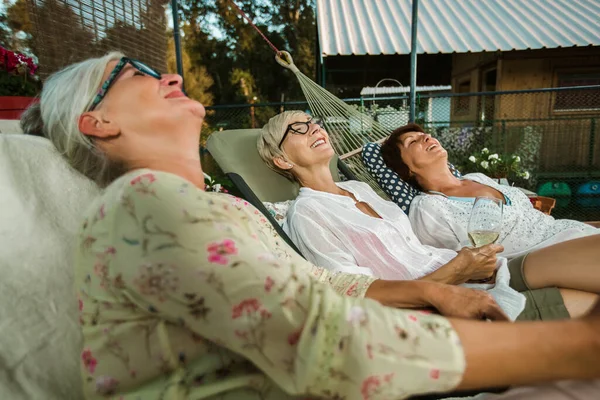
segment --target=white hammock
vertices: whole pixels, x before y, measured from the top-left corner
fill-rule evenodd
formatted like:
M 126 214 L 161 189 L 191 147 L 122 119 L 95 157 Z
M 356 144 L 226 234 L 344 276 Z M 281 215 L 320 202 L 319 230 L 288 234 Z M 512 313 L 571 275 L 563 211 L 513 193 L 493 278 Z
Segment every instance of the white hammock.
M 296 76 L 313 115 L 321 118 L 329 135 L 331 144 L 338 155 L 349 167 L 358 179 L 369 184 L 376 192 L 388 199 L 375 180 L 366 169 L 362 161 L 360 154 L 364 144 L 371 142 L 382 142 L 391 132 L 369 116 L 354 108 L 335 96 L 303 74 L 295 65 L 291 56 L 287 51 L 281 51 L 275 58 L 279 64 L 291 70 Z

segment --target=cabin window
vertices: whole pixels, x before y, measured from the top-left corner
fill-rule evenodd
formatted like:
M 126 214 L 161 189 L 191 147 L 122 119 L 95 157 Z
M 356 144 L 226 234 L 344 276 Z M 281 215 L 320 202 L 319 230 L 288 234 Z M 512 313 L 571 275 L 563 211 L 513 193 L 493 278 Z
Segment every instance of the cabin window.
M 455 108 L 454 110 L 456 114 L 468 114 L 470 111 L 471 96 L 463 96 L 459 97 L 455 97 Z M 464 79 L 457 82 L 456 93 L 471 93 L 471 79 Z
M 571 112 L 600 111 L 600 89 L 588 89 L 586 90 L 575 90 L 561 91 L 556 93 L 553 109 L 556 112 Z M 594 72 L 562 72 L 557 74 L 557 87 L 570 87 L 581 86 L 600 85 L 600 71 Z

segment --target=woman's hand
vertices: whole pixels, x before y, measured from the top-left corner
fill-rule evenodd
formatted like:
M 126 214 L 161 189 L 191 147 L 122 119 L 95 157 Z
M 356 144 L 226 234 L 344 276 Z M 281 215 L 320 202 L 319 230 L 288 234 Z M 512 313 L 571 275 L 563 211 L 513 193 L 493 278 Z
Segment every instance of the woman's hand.
M 435 308 L 444 316 L 450 317 L 474 319 L 508 320 L 508 318 L 488 292 L 456 286 L 418 280 L 414 281 L 393 281 L 375 280 L 367 291 L 365 297 L 371 298 L 389 307 L 409 309 L 420 308 Z
M 484 291 L 472 289 L 451 285 L 439 285 L 435 292 L 428 296 L 431 305 L 437 309 L 443 316 L 450 317 L 470 319 L 505 321 L 510 320 L 491 295 Z
M 492 278 L 496 270 L 497 262 L 497 253 L 504 250 L 503 246 L 496 244 L 491 244 L 476 248 L 467 247 L 460 250 L 455 258 L 437 270 L 421 279 L 441 283 L 456 285 L 464 283 L 471 280 L 483 280 Z
M 483 280 L 492 278 L 496 270 L 497 264 L 497 253 L 504 251 L 503 246 L 496 244 L 490 244 L 477 248 L 467 247 L 460 250 L 457 256 L 450 262 L 457 262 L 456 278 L 460 284 L 472 280 Z

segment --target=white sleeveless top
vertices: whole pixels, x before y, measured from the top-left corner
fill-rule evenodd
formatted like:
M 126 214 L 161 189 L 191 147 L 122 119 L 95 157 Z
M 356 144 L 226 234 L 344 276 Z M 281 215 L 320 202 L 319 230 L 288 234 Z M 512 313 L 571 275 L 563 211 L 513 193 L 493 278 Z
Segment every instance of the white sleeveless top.
M 589 235 L 600 234 L 600 230 L 579 221 L 563 219 L 558 220 L 535 209 L 526 195 L 518 188 L 498 184 L 493 180 L 483 174 L 476 173 L 464 175 L 463 179 L 468 179 L 492 187 L 504 195 L 510 201 L 504 206 L 502 228 L 498 242 L 504 246 L 505 250 L 501 255 L 510 259 L 553 244 Z M 409 217 L 415 233 L 423 243 L 442 248 L 457 250 L 469 244 L 467 233 L 468 222 L 473 203 L 462 199 L 456 199 L 442 195 L 422 194 L 414 198 L 411 205 Z

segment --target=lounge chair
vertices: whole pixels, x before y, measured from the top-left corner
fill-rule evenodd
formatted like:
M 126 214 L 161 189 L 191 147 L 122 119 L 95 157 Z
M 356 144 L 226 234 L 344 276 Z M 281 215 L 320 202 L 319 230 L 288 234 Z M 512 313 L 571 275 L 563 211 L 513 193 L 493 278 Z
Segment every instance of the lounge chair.
M 99 192 L 95 185 L 71 169 L 48 140 L 38 137 L 4 133 L 0 134 L 0 253 L 0 351 L 2 366 L 0 377 L 0 398 L 14 400 L 39 399 L 52 400 L 83 399 L 80 365 L 81 336 L 76 296 L 74 291 L 72 255 L 76 232 L 80 224 L 80 215 Z
M 256 145 L 260 129 L 241 129 L 213 133 L 208 139 L 207 148 L 224 173 L 229 177 L 245 199 L 259 209 L 270 221 L 279 234 L 300 254 L 300 253 L 262 202 L 281 202 L 293 199 L 298 195 L 298 185 L 291 182 L 268 168 L 259 156 Z M 344 163 L 336 157 L 333 157 L 330 167 L 335 181 L 341 181 L 343 176 L 351 180 L 357 179 Z M 479 391 L 471 391 L 467 392 L 456 392 L 445 394 L 430 394 L 411 397 L 410 400 L 434 400 L 452 397 L 456 398 L 473 396 L 482 393 Z M 486 392 L 497 393 L 507 389 L 491 389 Z
M 301 254 L 297 248 L 281 228 L 275 217 L 265 206 L 265 202 L 271 203 L 282 202 L 295 199 L 298 194 L 299 186 L 271 170 L 264 163 L 257 152 L 257 140 L 261 129 L 241 129 L 213 133 L 208 139 L 207 148 L 224 173 L 228 176 L 244 198 L 252 204 L 266 216 L 281 237 L 296 251 Z M 336 181 L 342 180 L 342 176 L 348 179 L 356 179 L 348 167 L 335 156 L 330 165 L 333 176 Z

